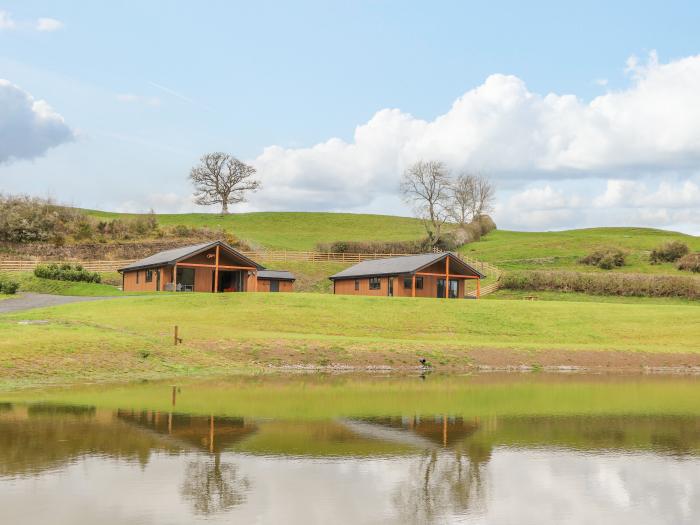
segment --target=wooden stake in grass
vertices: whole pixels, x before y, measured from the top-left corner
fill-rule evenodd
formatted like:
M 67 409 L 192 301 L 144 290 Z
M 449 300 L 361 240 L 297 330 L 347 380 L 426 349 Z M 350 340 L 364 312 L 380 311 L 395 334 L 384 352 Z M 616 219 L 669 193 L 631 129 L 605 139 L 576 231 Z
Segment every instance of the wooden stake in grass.
M 179 337 L 178 333 L 178 327 L 176 324 L 174 327 L 174 345 L 177 346 L 180 342 L 180 345 L 183 341 L 182 338 Z

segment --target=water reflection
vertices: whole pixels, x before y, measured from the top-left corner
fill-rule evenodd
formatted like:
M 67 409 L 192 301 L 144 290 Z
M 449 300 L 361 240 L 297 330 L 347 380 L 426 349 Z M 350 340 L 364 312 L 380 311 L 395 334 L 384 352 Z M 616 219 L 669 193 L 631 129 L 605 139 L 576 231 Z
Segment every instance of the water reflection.
M 91 406 L 0 403 L 0 507 L 7 523 L 193 523 L 201 519 L 209 522 L 314 523 L 440 523 L 466 519 L 486 523 L 589 523 L 595 521 L 621 523 L 694 523 L 700 520 L 700 418 L 687 416 L 605 416 L 453 417 L 448 414 L 295 420 L 184 414 L 172 411 L 107 409 Z

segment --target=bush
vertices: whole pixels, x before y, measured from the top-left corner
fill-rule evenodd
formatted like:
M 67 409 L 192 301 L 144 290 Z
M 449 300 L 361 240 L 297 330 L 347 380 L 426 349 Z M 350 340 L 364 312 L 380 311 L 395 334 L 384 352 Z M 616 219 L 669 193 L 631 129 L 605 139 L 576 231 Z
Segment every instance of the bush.
M 496 223 L 493 220 L 489 215 L 482 215 L 473 221 L 479 224 L 481 232 L 481 236 L 485 236 L 492 231 L 497 229 Z
M 11 295 L 16 293 L 20 286 L 18 282 L 5 275 L 0 275 L 0 294 L 6 294 Z
M 579 260 L 581 264 L 596 266 L 602 269 L 608 270 L 617 267 L 621 267 L 625 265 L 626 253 L 618 248 L 602 248 L 594 251 Z
M 40 278 L 65 281 L 96 283 L 101 283 L 101 277 L 99 273 L 95 272 L 90 272 L 84 269 L 79 265 L 74 266 L 66 263 L 60 265 L 54 264 L 39 264 L 34 270 L 34 275 Z
M 430 250 L 426 239 L 422 241 L 401 241 L 391 242 L 369 241 L 338 241 L 331 243 L 321 243 L 317 244 L 317 250 L 321 252 L 342 253 L 351 253 L 384 254 L 390 253 L 399 254 L 412 254 Z
M 56 205 L 52 201 L 24 196 L 0 196 L 0 241 L 16 243 L 44 242 L 63 237 L 67 233 L 72 233 L 84 215 L 77 210 Z
M 569 272 L 563 271 L 538 271 L 529 271 L 509 272 L 501 279 L 501 288 L 516 290 L 577 292 L 595 295 L 639 296 L 658 297 L 685 297 L 691 299 L 700 299 L 700 279 L 693 277 L 646 274 L 632 274 L 618 273 L 612 274 Z
M 678 261 L 676 267 L 680 270 L 690 271 L 696 273 L 700 273 L 700 253 L 692 253 L 684 256 Z
M 658 264 L 664 262 L 674 262 L 680 259 L 689 253 L 689 249 L 687 245 L 679 241 L 670 241 L 663 244 L 653 250 L 650 255 L 650 260 L 651 264 Z

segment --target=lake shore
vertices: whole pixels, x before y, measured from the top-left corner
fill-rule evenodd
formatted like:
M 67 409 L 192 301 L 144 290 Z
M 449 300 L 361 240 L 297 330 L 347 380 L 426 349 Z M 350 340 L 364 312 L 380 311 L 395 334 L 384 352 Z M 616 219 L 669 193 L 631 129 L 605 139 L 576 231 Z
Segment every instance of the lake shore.
M 72 304 L 0 315 L 0 386 L 11 387 L 103 381 L 121 381 L 236 373 L 256 373 L 294 368 L 320 371 L 351 370 L 420 371 L 422 358 L 429 370 L 455 372 L 482 370 L 539 371 L 543 370 L 648 373 L 697 373 L 700 368 L 700 325 L 696 305 L 623 304 L 579 302 L 491 300 L 487 301 L 443 301 L 402 298 L 345 297 L 320 294 L 193 294 L 181 295 L 152 295 Z M 182 344 L 174 345 L 174 325 L 178 325 Z

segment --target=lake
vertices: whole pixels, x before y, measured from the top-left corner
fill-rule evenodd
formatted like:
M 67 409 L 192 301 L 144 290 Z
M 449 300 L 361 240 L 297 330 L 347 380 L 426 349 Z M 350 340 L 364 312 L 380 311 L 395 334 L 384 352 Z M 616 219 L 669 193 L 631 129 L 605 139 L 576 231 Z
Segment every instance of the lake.
M 72 524 L 311 523 L 658 524 L 700 523 L 700 379 L 694 377 L 519 374 L 437 375 L 409 376 L 295 374 L 40 389 L 0 393 L 0 524 Z

